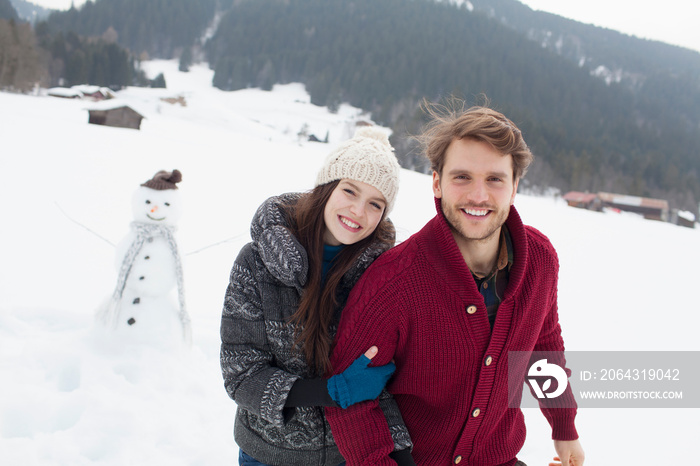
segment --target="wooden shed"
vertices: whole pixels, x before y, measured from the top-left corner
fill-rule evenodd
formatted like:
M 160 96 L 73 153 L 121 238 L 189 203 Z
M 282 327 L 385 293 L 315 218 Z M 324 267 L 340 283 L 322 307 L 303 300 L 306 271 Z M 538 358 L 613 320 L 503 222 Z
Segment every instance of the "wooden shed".
M 695 215 L 691 212 L 677 209 L 672 209 L 671 214 L 670 222 L 680 226 L 683 226 L 689 228 L 695 228 L 696 219 Z
M 647 219 L 663 221 L 668 221 L 669 217 L 669 206 L 666 200 L 647 198 L 618 194 L 599 192 L 598 196 L 601 201 L 603 207 L 614 208 L 625 211 L 641 214 Z
M 123 104 L 118 105 L 97 107 L 89 110 L 89 123 L 108 126 L 125 128 L 140 129 L 141 120 L 145 117 L 127 105 Z

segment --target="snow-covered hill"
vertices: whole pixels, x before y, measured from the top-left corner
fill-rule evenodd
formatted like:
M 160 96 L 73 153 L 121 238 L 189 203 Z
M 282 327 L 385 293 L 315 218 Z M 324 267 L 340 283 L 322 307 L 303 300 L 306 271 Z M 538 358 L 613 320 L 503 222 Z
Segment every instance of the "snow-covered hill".
M 277 86 L 271 93 L 253 89 L 227 93 L 211 88 L 211 70 L 196 65 L 190 73 L 179 73 L 175 62 L 146 62 L 151 78 L 163 70 L 169 89 L 126 89 L 117 96 L 146 116 L 139 131 L 87 125 L 88 102 L 0 93 L 0 132 L 4 144 L 0 157 L 0 199 L 3 221 L 0 239 L 0 460 L 3 465 L 233 465 L 238 452 L 232 437 L 235 404 L 225 395 L 218 364 L 220 310 L 232 260 L 248 238 L 249 219 L 261 201 L 272 194 L 310 188 L 325 153 L 350 134 L 353 121 L 365 117 L 356 109 L 343 106 L 336 115 L 311 105 L 302 85 Z M 560 314 L 568 350 L 700 350 L 695 334 L 700 320 L 692 293 L 696 285 L 695 265 L 700 261 L 700 232 L 627 215 L 595 213 L 568 208 L 561 200 L 518 195 L 515 202 L 524 220 L 550 237 L 560 253 Z M 159 169 L 182 170 L 181 192 L 186 206 L 178 234 L 184 265 L 186 295 L 193 328 L 193 348 L 167 352 L 157 346 L 135 346 L 107 338 L 93 327 L 93 312 L 115 287 L 114 246 L 129 231 L 131 193 Z M 580 409 L 577 423 L 590 465 L 630 464 L 651 466 L 692 463 L 698 409 Z M 403 240 L 435 215 L 429 177 L 404 170 L 393 219 Z M 546 422 L 537 410 L 526 410 L 529 437 L 520 458 L 531 466 L 546 464 L 554 454 Z M 301 141 L 298 134 L 302 128 L 322 139 L 328 134 L 330 144 Z M 187 106 L 166 103 L 160 98 L 183 96 Z

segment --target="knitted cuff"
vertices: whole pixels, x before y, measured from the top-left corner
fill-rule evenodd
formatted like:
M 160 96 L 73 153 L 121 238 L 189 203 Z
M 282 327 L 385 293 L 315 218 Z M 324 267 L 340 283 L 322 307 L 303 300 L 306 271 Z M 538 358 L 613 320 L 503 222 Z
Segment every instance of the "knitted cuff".
M 340 407 L 346 409 L 349 405 L 350 395 L 349 388 L 342 374 L 338 374 L 328 379 L 327 388 L 328 386 L 328 392 L 331 397 Z
M 575 425 L 576 409 L 567 409 L 561 408 L 550 410 L 554 415 L 550 421 L 552 429 L 552 439 L 555 440 L 565 440 L 563 441 L 575 440 L 579 438 Z

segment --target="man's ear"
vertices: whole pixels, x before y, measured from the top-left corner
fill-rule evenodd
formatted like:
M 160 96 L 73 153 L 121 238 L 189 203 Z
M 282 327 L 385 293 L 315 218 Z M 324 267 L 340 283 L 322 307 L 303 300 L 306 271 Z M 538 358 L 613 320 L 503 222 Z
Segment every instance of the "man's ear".
M 516 195 L 519 183 L 519 178 L 514 181 L 514 187 L 510 202 L 510 206 L 514 204 L 514 199 Z
M 440 186 L 440 177 L 437 171 L 433 171 L 432 175 L 433 175 L 432 187 L 433 189 L 434 196 L 437 198 L 441 198 L 442 194 Z

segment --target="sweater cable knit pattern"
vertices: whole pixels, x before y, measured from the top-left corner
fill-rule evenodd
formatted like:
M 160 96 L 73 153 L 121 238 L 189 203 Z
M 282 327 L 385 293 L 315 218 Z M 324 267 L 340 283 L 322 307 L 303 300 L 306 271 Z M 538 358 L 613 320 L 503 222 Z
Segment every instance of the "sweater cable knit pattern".
M 454 239 L 440 208 L 440 200 L 435 200 L 438 214 L 420 231 L 376 260 L 352 291 L 341 321 L 332 360 L 335 374 L 341 372 L 360 354 L 369 342 L 379 347 L 379 353 L 373 360 L 378 366 L 394 359 L 397 369 L 387 388 L 394 395 L 414 444 L 413 457 L 418 465 L 451 465 L 457 456 L 461 457 L 460 465 L 479 466 L 512 465 L 525 439 L 525 425 L 521 409 L 508 407 L 518 405 L 523 387 L 509 399 L 508 384 L 508 352 L 513 351 L 564 351 L 558 322 L 557 291 L 558 261 L 555 250 L 544 235 L 522 223 L 516 209 L 512 206 L 507 223 L 513 243 L 514 259 L 508 286 L 491 331 L 484 301 Z M 353 405 L 346 410 L 325 408 L 340 450 L 350 464 L 390 464 L 391 438 L 374 401 Z M 559 408 L 552 404 L 540 407 L 553 428 L 553 439 L 568 440 L 577 439 L 574 421 L 576 410 Z M 568 406 L 575 406 L 569 387 L 563 396 Z
M 241 449 L 265 464 L 278 465 L 336 465 L 344 461 L 337 448 L 321 407 L 284 408 L 290 389 L 298 378 L 312 377 L 312 373 L 299 349 L 294 347 L 294 327 L 288 324 L 290 316 L 296 311 L 308 271 L 307 254 L 287 228 L 280 205 L 296 203 L 301 194 L 287 194 L 269 199 L 257 210 L 251 226 L 252 242 L 242 248 L 233 266 L 222 313 L 221 334 L 222 342 L 220 358 L 225 387 L 228 394 L 238 405 L 235 424 L 235 439 Z M 402 450 L 412 446 L 394 399 L 385 391 L 380 397 L 380 404 L 385 413 L 381 419 L 394 431 L 396 450 Z M 369 264 L 386 249 L 375 242 L 366 250 L 342 279 L 337 298 L 342 307 L 351 289 Z M 332 335 L 336 333 L 341 307 L 329 329 Z

